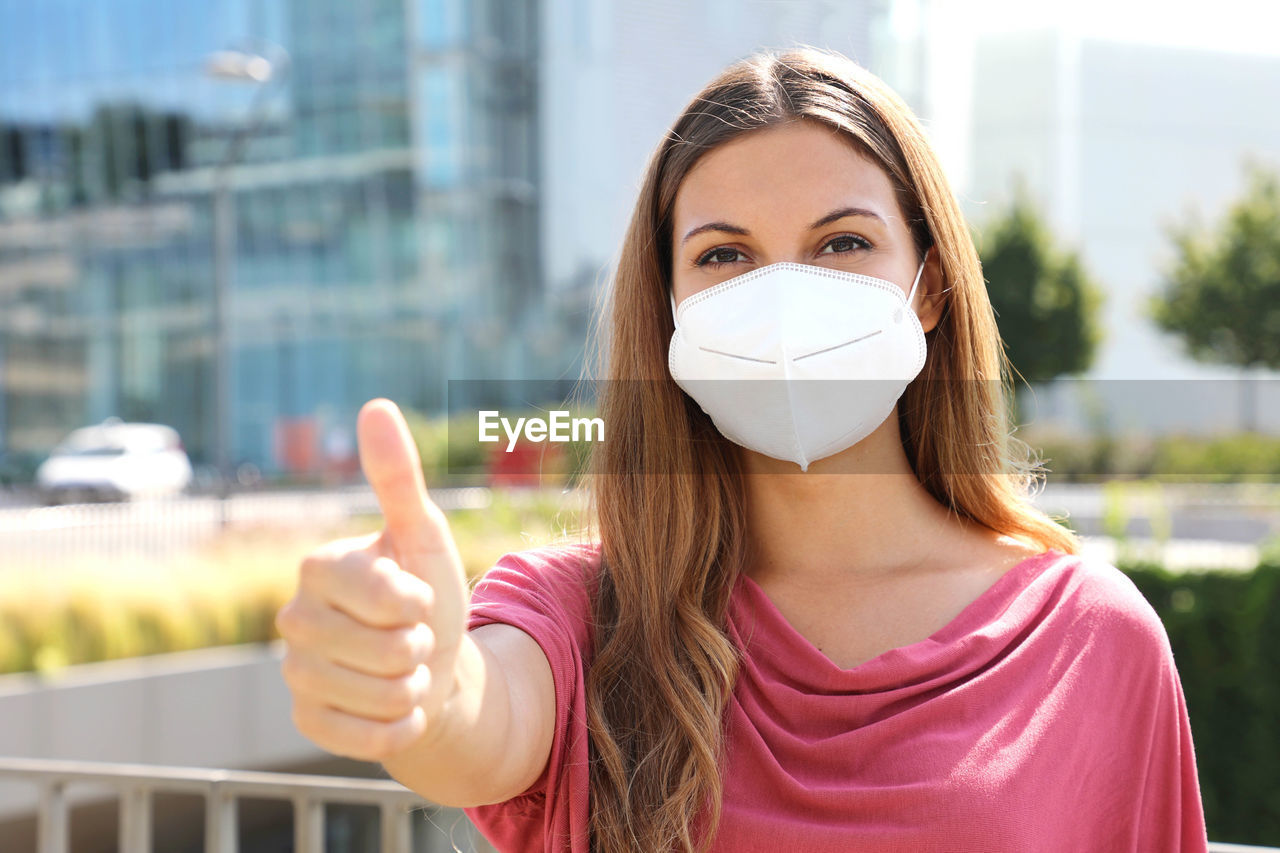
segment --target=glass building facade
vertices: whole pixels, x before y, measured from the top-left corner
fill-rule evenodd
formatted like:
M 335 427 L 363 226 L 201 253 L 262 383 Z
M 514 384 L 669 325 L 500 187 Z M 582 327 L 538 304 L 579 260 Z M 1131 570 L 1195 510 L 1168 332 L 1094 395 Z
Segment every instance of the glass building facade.
M 228 460 L 272 471 L 314 469 L 317 454 L 351 452 L 354 414 L 365 400 L 382 395 L 421 412 L 444 409 L 448 379 L 535 377 L 564 367 L 538 364 L 518 342 L 542 310 L 537 119 L 538 10 L 531 0 L 0 0 L 0 449 L 46 450 L 70 429 L 112 416 L 172 424 L 197 464 L 216 458 L 215 195 L 221 185 L 231 199 L 233 234 L 227 258 Z M 272 63 L 265 83 L 211 75 L 208 58 L 220 50 L 256 55 Z

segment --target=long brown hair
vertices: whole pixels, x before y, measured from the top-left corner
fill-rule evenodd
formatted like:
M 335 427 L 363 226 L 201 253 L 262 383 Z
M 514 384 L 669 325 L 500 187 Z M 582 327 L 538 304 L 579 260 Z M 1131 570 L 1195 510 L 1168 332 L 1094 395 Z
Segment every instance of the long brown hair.
M 903 447 L 918 479 L 944 507 L 1004 534 L 1047 548 L 1077 553 L 1077 539 L 1026 501 L 1040 471 L 1023 443 L 1012 439 L 1007 402 L 1013 384 L 969 230 L 939 164 L 910 108 L 875 76 L 838 53 L 803 47 L 757 53 L 727 68 L 691 100 L 651 157 L 618 260 L 609 309 L 598 316 L 598 377 L 606 378 L 599 405 L 611 437 L 593 446 L 590 483 L 594 521 L 599 527 L 602 564 L 593 596 L 594 650 L 587 679 L 591 848 L 606 853 L 704 850 L 712 840 L 720 817 L 722 722 L 736 676 L 739 652 L 725 632 L 730 594 L 742 565 L 746 537 L 744 486 L 737 450 L 668 375 L 667 349 L 674 328 L 669 306 L 673 205 L 680 183 L 702 155 L 746 132 L 805 117 L 844 133 L 883 168 L 894 184 L 920 256 L 935 245 L 947 290 L 943 316 L 928 334 L 927 363 L 898 403 Z

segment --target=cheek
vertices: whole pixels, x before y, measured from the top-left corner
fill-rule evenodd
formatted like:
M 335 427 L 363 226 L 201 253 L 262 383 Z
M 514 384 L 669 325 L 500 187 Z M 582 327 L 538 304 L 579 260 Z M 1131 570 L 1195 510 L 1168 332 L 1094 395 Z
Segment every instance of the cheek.
M 694 292 L 694 288 L 687 282 L 683 281 L 678 275 L 672 285 L 671 293 L 677 305 Z M 669 296 L 666 301 L 669 309 L 671 305 L 671 300 Z

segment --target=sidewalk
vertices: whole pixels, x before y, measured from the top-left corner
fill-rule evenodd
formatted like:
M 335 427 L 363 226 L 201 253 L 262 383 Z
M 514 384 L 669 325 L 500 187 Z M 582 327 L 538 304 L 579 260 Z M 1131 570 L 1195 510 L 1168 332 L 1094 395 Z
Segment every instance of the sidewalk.
M 1250 571 L 1256 567 L 1259 559 L 1259 549 L 1256 545 L 1212 540 L 1186 539 L 1172 539 L 1162 544 L 1150 538 L 1132 538 L 1122 544 L 1113 538 L 1098 536 L 1081 536 L 1083 554 L 1115 565 L 1118 557 L 1124 556 L 1127 562 L 1136 559 L 1150 560 L 1162 564 L 1171 571 L 1199 570 L 1203 569 L 1216 570 Z

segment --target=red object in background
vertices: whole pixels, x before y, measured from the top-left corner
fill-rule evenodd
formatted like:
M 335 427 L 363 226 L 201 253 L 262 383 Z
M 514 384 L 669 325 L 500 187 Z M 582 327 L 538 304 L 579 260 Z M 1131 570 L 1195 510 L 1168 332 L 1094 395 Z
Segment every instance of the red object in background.
M 328 485 L 356 482 L 360 478 L 361 470 L 358 454 L 353 433 L 342 423 L 329 426 L 323 442 L 323 480 Z
M 495 444 L 488 461 L 488 478 L 490 486 L 520 486 L 535 487 L 540 486 L 544 475 L 552 475 L 561 469 L 563 451 L 559 445 L 551 442 L 532 442 L 520 439 L 508 453 L 506 439 Z
M 302 474 L 314 472 L 318 467 L 319 455 L 318 426 L 314 418 L 281 418 L 276 421 L 274 435 L 274 451 L 277 464 L 282 471 L 291 474 Z

